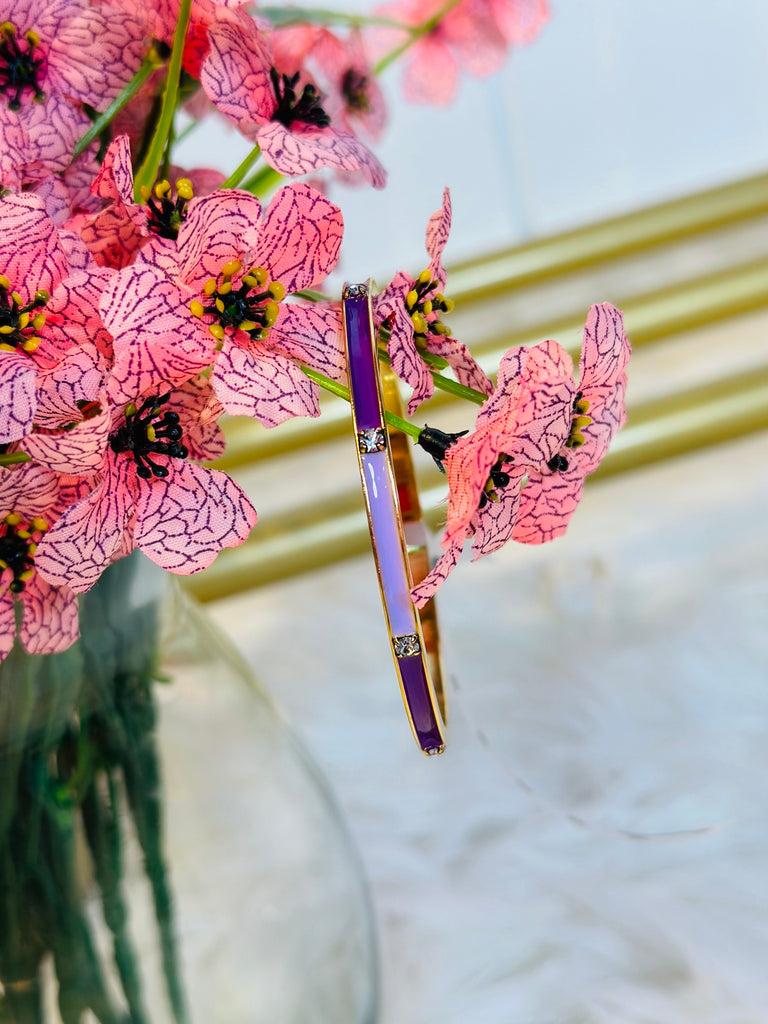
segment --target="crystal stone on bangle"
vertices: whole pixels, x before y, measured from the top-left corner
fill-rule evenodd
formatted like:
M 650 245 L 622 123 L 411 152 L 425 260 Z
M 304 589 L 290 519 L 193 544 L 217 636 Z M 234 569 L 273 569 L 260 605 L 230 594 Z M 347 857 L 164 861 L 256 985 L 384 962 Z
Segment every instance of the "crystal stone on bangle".
M 395 655 L 401 657 L 418 655 L 421 651 L 421 647 L 418 635 L 414 633 L 400 636 L 396 636 L 392 638 Z
M 358 447 L 361 454 L 370 454 L 386 450 L 386 434 L 383 428 L 368 428 L 357 433 Z

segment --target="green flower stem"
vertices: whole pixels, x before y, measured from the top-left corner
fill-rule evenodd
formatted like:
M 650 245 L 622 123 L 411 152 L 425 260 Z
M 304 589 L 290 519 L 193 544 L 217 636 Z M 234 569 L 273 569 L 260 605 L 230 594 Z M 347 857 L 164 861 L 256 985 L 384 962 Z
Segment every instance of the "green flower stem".
M 307 377 L 326 390 L 349 402 L 351 401 L 348 388 L 330 379 L 306 366 L 302 365 L 301 368 Z M 405 420 L 398 416 L 387 411 L 385 415 L 388 424 L 417 440 L 421 432 L 422 428 Z
M 171 132 L 178 98 L 183 54 L 192 5 L 192 0 L 181 0 L 171 56 L 169 62 L 160 115 L 146 156 L 142 165 L 136 174 L 134 184 L 134 195 L 137 202 L 141 200 L 141 187 L 145 186 L 151 189 L 164 154 L 167 140 Z
M 261 168 L 245 181 L 240 187 L 244 190 L 248 191 L 258 196 L 263 195 L 270 189 L 284 178 L 282 174 L 268 165 Z
M 326 9 L 313 9 L 298 7 L 268 7 L 259 7 L 259 14 L 265 17 L 276 27 L 282 27 L 295 24 L 314 23 L 325 25 L 340 24 L 352 27 L 379 26 L 395 28 L 406 31 L 411 31 L 412 27 L 387 17 L 368 16 Z
M 375 66 L 373 70 L 375 75 L 380 75 L 389 65 L 393 63 L 416 42 L 435 28 L 443 17 L 461 2 L 461 0 L 449 0 L 432 16 L 421 24 L 410 29 L 411 37 L 395 48 L 381 59 Z
M 219 187 L 222 188 L 233 188 L 237 187 L 260 155 L 261 151 L 258 143 L 248 154 L 235 170 Z
M 0 454 L 0 467 L 1 467 L 24 463 L 30 461 L 30 457 L 26 452 L 18 451 L 17 452 L 5 453 Z
M 487 400 L 488 396 L 481 392 L 463 385 L 456 381 L 445 377 L 432 367 L 433 360 L 439 360 L 443 366 L 448 365 L 445 361 L 430 353 L 420 352 L 422 359 L 430 368 L 435 387 L 455 397 L 461 398 L 476 404 L 481 405 Z M 391 360 L 385 349 L 380 347 L 378 351 L 380 360 L 391 365 Z
M 121 92 L 104 111 L 97 118 L 86 134 L 79 140 L 74 149 L 72 162 L 78 158 L 98 135 L 106 128 L 117 114 L 136 94 L 157 68 L 162 67 L 163 63 L 156 51 L 152 48 L 137 72 Z

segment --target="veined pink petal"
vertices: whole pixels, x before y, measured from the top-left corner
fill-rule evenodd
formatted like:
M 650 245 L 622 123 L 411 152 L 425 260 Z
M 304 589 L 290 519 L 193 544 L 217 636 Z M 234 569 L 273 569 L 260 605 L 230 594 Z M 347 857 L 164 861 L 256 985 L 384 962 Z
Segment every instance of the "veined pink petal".
M 437 106 L 447 106 L 455 99 L 458 83 L 458 70 L 455 58 L 449 49 L 442 40 L 431 35 L 427 35 L 420 39 L 403 74 L 403 92 L 406 100 L 410 102 L 431 104 Z
M 512 469 L 509 474 L 510 478 L 509 484 L 501 490 L 496 489 L 497 501 L 488 501 L 476 518 L 475 531 L 472 544 L 473 561 L 492 553 L 500 548 L 511 538 L 520 507 L 520 484 L 524 476 L 524 469 Z
M 239 486 L 224 473 L 183 461 L 179 466 L 174 465 L 168 480 L 139 487 L 135 543 L 150 559 L 169 571 L 186 575 L 200 571 L 209 565 L 223 547 L 237 546 L 246 539 L 257 518 L 256 511 Z
M 249 193 L 235 189 L 215 192 L 207 196 L 192 199 L 188 205 L 186 219 L 180 226 L 177 241 L 179 279 L 194 291 L 200 291 L 208 279 L 219 275 L 224 264 L 238 258 L 257 246 L 260 232 L 262 206 L 258 199 Z
M 109 144 L 99 171 L 91 186 L 93 193 L 103 199 L 125 204 L 133 203 L 133 184 L 134 184 L 130 143 L 129 137 L 122 133 Z
M 413 415 L 417 408 L 432 395 L 434 388 L 432 376 L 416 347 L 414 339 L 414 328 L 405 306 L 405 297 L 413 284 L 413 279 L 401 271 L 374 301 L 374 323 L 377 328 L 386 321 L 391 334 L 386 346 L 394 373 L 414 390 L 407 407 L 409 415 Z
M 22 440 L 21 446 L 34 461 L 58 473 L 75 476 L 92 474 L 100 471 L 108 443 L 112 417 L 110 408 L 106 407 L 99 415 L 78 422 L 70 430 L 62 430 L 54 434 L 32 433 Z
M 465 386 L 489 395 L 493 392 L 493 383 L 472 356 L 467 346 L 451 335 L 430 335 L 428 337 L 428 347 L 429 351 L 445 359 L 453 371 L 458 382 Z
M 28 355 L 21 353 L 0 351 L 0 443 L 7 443 L 18 440 L 31 429 L 36 407 L 36 390 L 37 368 Z
M 25 137 L 22 155 L 23 163 L 18 175 L 26 182 L 37 181 L 46 176 L 49 171 L 65 172 L 69 164 L 74 146 L 90 126 L 91 122 L 79 105 L 74 105 L 57 91 L 51 91 L 41 103 L 25 103 L 18 115 L 8 111 L 8 115 L 17 119 Z M 8 124 L 5 116 L 0 115 L 0 125 Z M 7 144 L 5 126 L 2 130 L 3 141 Z M 11 143 L 15 144 L 17 136 L 12 132 Z
M 95 346 L 87 343 L 80 346 L 71 346 L 55 366 L 41 373 L 37 380 L 37 409 L 35 415 L 35 427 L 54 430 L 80 419 L 79 403 L 96 401 L 103 387 L 104 375 Z
M 343 235 L 343 217 L 340 209 L 319 192 L 307 185 L 299 183 L 286 185 L 276 193 L 267 209 L 261 235 L 253 255 L 254 265 L 268 267 L 272 280 L 278 280 L 284 285 L 287 294 L 318 285 L 336 265 Z
M 178 289 L 162 272 L 140 260 L 119 272 L 107 288 L 102 299 L 101 308 L 104 322 L 114 339 L 114 369 L 108 383 L 109 395 L 114 402 L 132 401 L 137 395 L 155 393 L 164 387 L 175 387 L 210 364 L 216 343 L 190 315 L 184 315 Z
M 585 444 L 574 452 L 574 457 L 577 461 L 581 472 L 586 476 L 595 471 L 607 452 L 610 442 L 626 420 L 626 412 L 624 403 L 625 385 L 623 380 L 603 388 L 594 387 L 589 389 L 589 397 L 590 405 L 588 414 L 593 421 L 580 429 L 585 438 Z
M 29 654 L 52 654 L 68 649 L 79 637 L 77 595 L 67 587 L 54 587 L 41 577 L 38 572 L 27 584 L 22 596 L 23 606 L 23 619 L 19 637 Z
M 58 477 L 46 468 L 31 463 L 27 463 L 14 467 L 0 469 L 0 519 L 13 512 L 17 512 L 27 519 L 42 515 L 56 503 L 59 487 Z
M 64 280 L 52 295 L 45 309 L 46 321 L 44 332 L 59 352 L 63 352 L 75 343 L 83 347 L 94 345 L 103 364 L 109 364 L 113 357 L 112 337 L 104 325 L 99 307 L 103 294 L 111 285 L 115 274 L 115 270 L 94 266 L 92 262 L 87 270 L 77 270 Z
M 341 320 L 340 303 L 287 303 L 281 305 L 281 311 L 277 321 L 266 339 L 270 348 L 325 375 L 335 381 L 346 383 L 347 375 Z
M 293 416 L 318 416 L 320 411 L 316 386 L 307 378 L 296 364 L 275 352 L 262 342 L 252 342 L 249 352 L 225 338 L 211 378 L 217 395 L 228 414 L 254 416 L 266 427 L 273 427 Z
M 68 262 L 60 245 L 55 225 L 48 215 L 42 199 L 30 192 L 4 196 L 0 201 L 3 229 L 0 238 L 0 264 L 3 273 L 10 280 L 12 288 L 29 301 L 37 289 L 44 289 L 52 293 L 69 270 Z
M 279 122 L 272 121 L 258 130 L 257 139 L 267 163 L 282 174 L 293 176 L 313 173 L 325 167 L 342 171 L 357 172 L 375 188 L 383 188 L 386 183 L 386 173 L 380 162 L 368 148 L 353 135 L 330 127 L 322 129 L 296 124 L 289 129 Z
M 16 630 L 14 602 L 13 595 L 7 587 L 0 582 L 0 663 L 8 655 L 13 647 Z M 7 571 L 9 579 L 11 574 Z
M 547 542 L 563 534 L 582 494 L 585 479 L 578 467 L 573 467 L 567 471 L 533 476 L 522 490 L 518 515 L 511 537 L 518 542 L 536 544 Z
M 233 121 L 245 136 L 255 141 L 258 128 L 271 118 L 277 107 L 277 101 L 269 76 L 272 59 L 267 42 L 249 17 L 241 15 L 235 18 L 231 15 L 225 19 L 219 18 L 211 27 L 209 33 L 210 51 L 202 66 L 200 80 L 203 90 L 224 116 Z
M 582 390 L 595 386 L 610 386 L 617 382 L 626 369 L 630 357 L 631 349 L 624 330 L 622 313 L 610 304 L 605 303 L 591 306 L 585 325 L 580 364 L 580 378 L 579 385 Z
M 129 521 L 134 500 L 134 486 L 130 475 L 133 464 L 119 456 L 114 460 L 108 459 L 106 476 L 87 497 L 67 509 L 43 538 L 35 555 L 35 567 L 44 579 L 57 586 L 67 585 L 78 593 L 86 592 L 94 585 L 123 539 L 123 534 Z
M 215 393 L 207 376 L 199 375 L 186 382 L 173 393 L 169 408 L 179 414 L 183 435 L 182 441 L 189 452 L 189 458 L 198 461 L 208 461 L 218 458 L 225 451 L 225 441 L 223 433 L 217 422 L 224 412 L 222 405 Z
M 450 543 L 443 551 L 430 572 L 419 584 L 412 589 L 411 596 L 413 602 L 417 608 L 422 608 L 435 593 L 459 562 L 462 553 L 463 543 Z
M 448 240 L 451 225 L 452 213 L 450 190 L 446 187 L 443 192 L 443 200 L 441 208 L 431 215 L 426 230 L 426 250 L 432 262 L 436 262 L 440 260 Z

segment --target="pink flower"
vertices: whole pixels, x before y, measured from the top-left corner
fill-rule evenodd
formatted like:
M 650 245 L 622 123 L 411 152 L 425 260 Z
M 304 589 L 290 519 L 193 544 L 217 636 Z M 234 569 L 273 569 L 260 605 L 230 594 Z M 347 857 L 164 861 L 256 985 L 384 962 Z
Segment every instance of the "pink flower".
M 173 385 L 197 359 L 200 366 L 215 359 L 211 382 L 227 413 L 254 416 L 271 427 L 294 415 L 319 415 L 317 388 L 300 369 L 301 362 L 339 381 L 345 374 L 338 304 L 282 301 L 286 295 L 318 285 L 336 264 L 343 231 L 342 212 L 322 195 L 304 184 L 290 184 L 278 191 L 263 217 L 260 201 L 245 191 L 225 190 L 191 202 L 175 246 L 158 239 L 143 249 L 134 264 L 124 270 L 103 304 L 105 322 L 115 337 L 115 384 L 130 374 L 148 343 L 148 335 L 158 330 L 149 346 L 152 356 L 146 370 Z M 122 385 L 112 398 L 125 400 L 128 392 Z M 149 317 L 142 307 L 146 303 L 153 305 Z
M 254 20 L 245 14 L 231 10 L 223 12 L 209 31 L 210 52 L 203 63 L 200 79 L 203 89 L 220 112 L 233 121 L 244 135 L 259 145 L 267 163 L 282 174 L 293 176 L 313 173 L 323 167 L 358 173 L 375 187 L 380 188 L 385 185 L 385 172 L 377 159 L 354 135 L 334 124 L 314 83 L 303 78 L 300 73 L 288 76 L 277 70 L 267 41 Z
M 449 329 L 439 318 L 441 313 L 452 311 L 453 303 L 443 295 L 446 277 L 441 258 L 450 231 L 451 215 L 450 193 L 446 187 L 443 196 L 443 206 L 430 217 L 426 234 L 426 248 L 431 262 L 416 280 L 401 271 L 374 301 L 374 323 L 381 333 L 388 334 L 387 348 L 394 372 L 414 389 L 408 405 L 408 412 L 411 416 L 418 406 L 433 394 L 434 384 L 429 368 L 422 358 L 423 351 L 446 359 L 461 384 L 487 394 L 493 390 L 492 383 L 472 357 L 467 347 L 452 336 Z
M 36 553 L 39 543 L 57 516 L 61 506 L 59 478 L 53 472 L 31 463 L 17 467 L 0 469 L 0 660 L 4 659 L 12 648 L 16 632 L 15 603 L 20 601 L 24 610 L 19 639 L 30 654 L 50 654 L 64 650 L 79 638 L 77 597 L 68 587 L 51 585 L 36 570 Z
M 223 452 L 223 440 L 216 421 L 222 410 L 205 378 L 197 378 L 168 394 L 140 395 L 123 409 L 113 408 L 109 442 L 102 455 L 92 491 L 68 507 L 43 539 L 36 552 L 36 567 L 45 579 L 57 586 L 66 585 L 78 593 L 89 590 L 110 562 L 138 546 L 152 561 L 174 573 L 191 574 L 206 568 L 223 547 L 237 546 L 245 539 L 256 520 L 256 511 L 237 484 L 220 471 L 208 469 L 194 462 L 215 458 Z M 83 438 L 84 442 L 98 445 L 101 441 Z
M 511 44 L 521 45 L 532 41 L 549 16 L 545 0 L 464 0 L 439 20 L 435 27 L 418 39 L 405 56 L 403 91 L 408 101 L 447 106 L 455 98 L 460 70 L 476 78 L 487 77 L 501 68 Z M 377 13 L 414 27 L 422 25 L 443 6 L 440 0 L 402 0 L 397 3 L 379 8 Z M 406 39 L 405 34 L 395 29 L 381 29 L 371 34 L 371 44 L 378 58 Z
M 625 421 L 626 366 L 631 352 L 630 344 L 624 332 L 622 313 L 608 303 L 591 307 L 584 329 L 578 389 L 574 402 L 574 413 L 568 439 L 547 465 L 529 474 L 528 481 L 522 492 L 519 511 L 512 533 L 513 540 L 534 544 L 551 540 L 565 532 L 569 520 L 581 497 L 585 477 L 595 470 L 607 452 L 611 440 Z
M 512 349 L 502 360 L 496 390 L 480 410 L 473 435 L 458 438 L 447 449 L 445 463 L 449 486 L 449 502 L 442 554 L 432 571 L 412 592 L 418 606 L 425 604 L 459 561 L 465 539 L 472 537 L 474 559 L 490 554 L 511 539 L 529 543 L 541 543 L 563 533 L 581 495 L 585 476 L 593 472 L 607 451 L 610 441 L 624 421 L 625 369 L 630 352 L 620 312 L 608 304 L 592 306 L 585 326 L 578 387 L 573 381 L 571 358 L 554 340 L 533 347 Z M 430 450 L 428 433 L 423 444 Z
M 360 132 L 373 140 L 378 138 L 384 128 L 386 113 L 384 97 L 366 56 L 360 32 L 352 32 L 345 41 L 325 27 L 307 24 L 287 27 L 273 32 L 270 38 L 276 68 L 283 74 L 292 75 L 305 68 L 320 85 L 324 96 L 323 107 L 330 116 L 351 133 Z
M 431 572 L 411 593 L 419 607 L 429 599 L 457 564 L 466 539 L 472 536 L 475 558 L 491 553 L 509 539 L 518 511 L 521 485 L 526 474 L 546 465 L 564 444 L 572 424 L 574 387 L 570 357 L 555 341 L 549 341 L 530 348 L 520 347 L 511 350 L 502 358 L 495 390 L 477 414 L 475 432 L 450 444 L 444 458 L 449 487 L 449 501 L 445 533 L 441 541 L 444 550 Z M 439 459 L 443 457 L 428 445 L 428 433 L 420 443 Z M 450 442 L 454 435 L 444 435 Z
M 12 187 L 43 176 L 46 169 L 65 171 L 76 141 L 91 125 L 83 105 L 103 111 L 139 68 L 145 44 L 143 27 L 133 13 L 102 3 L 94 5 L 85 0 L 16 0 L 6 7 L 0 32 L 0 86 L 6 102 L 0 102 L 0 180 Z

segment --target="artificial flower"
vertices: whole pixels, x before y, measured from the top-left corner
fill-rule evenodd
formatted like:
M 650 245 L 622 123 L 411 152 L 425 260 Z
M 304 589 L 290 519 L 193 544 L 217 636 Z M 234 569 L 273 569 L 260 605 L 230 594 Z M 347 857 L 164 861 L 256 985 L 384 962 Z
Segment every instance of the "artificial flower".
M 440 315 L 452 311 L 453 303 L 443 295 L 447 276 L 442 265 L 442 255 L 449 235 L 451 220 L 450 192 L 446 187 L 441 208 L 430 217 L 426 233 L 426 248 L 430 261 L 426 269 L 415 279 L 405 272 L 399 272 L 374 301 L 374 324 L 387 338 L 387 348 L 393 371 L 414 390 L 408 404 L 409 416 L 433 394 L 434 384 L 429 367 L 422 357 L 422 353 L 430 353 L 446 360 L 461 384 L 489 395 L 493 388 L 491 381 L 473 358 L 466 346 L 451 335 L 450 328 L 440 320 Z

